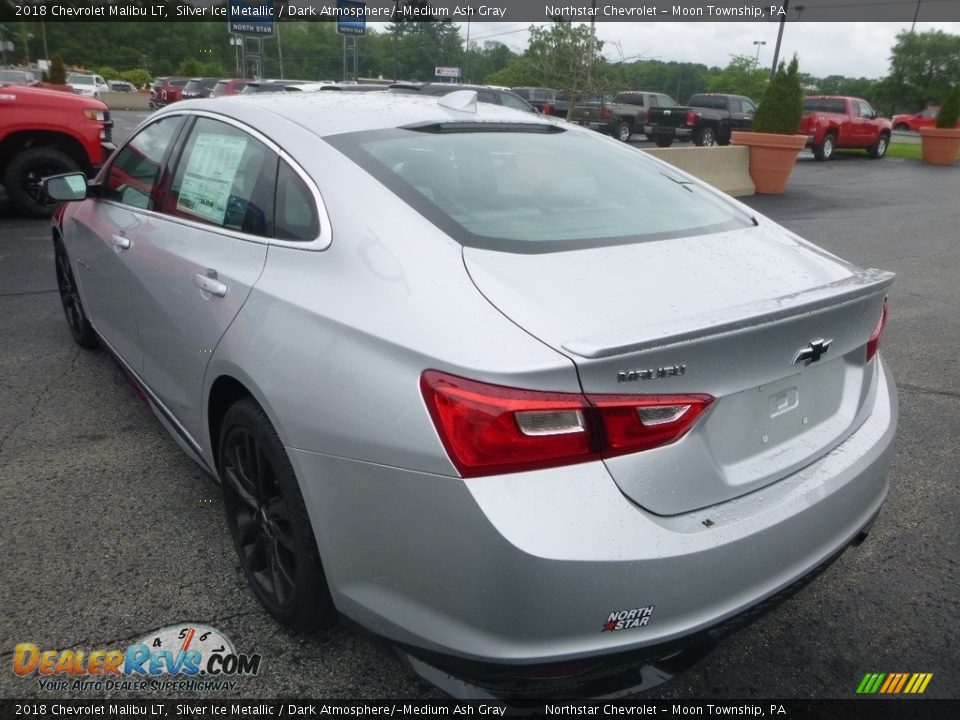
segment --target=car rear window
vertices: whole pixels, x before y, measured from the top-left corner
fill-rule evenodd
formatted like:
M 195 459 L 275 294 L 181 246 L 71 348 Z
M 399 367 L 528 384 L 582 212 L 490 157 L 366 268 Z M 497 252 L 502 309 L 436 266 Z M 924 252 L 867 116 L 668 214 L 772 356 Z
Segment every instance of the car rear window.
M 809 98 L 804 100 L 803 105 L 804 112 L 846 113 L 846 102 L 842 99 L 816 98 Z
M 498 126 L 487 123 L 449 123 L 442 126 L 346 134 L 326 138 L 434 224 L 465 245 L 530 253 L 620 244 L 714 232 L 752 225 L 752 219 L 729 203 L 633 150 L 591 134 L 562 131 L 554 126 L 533 124 Z

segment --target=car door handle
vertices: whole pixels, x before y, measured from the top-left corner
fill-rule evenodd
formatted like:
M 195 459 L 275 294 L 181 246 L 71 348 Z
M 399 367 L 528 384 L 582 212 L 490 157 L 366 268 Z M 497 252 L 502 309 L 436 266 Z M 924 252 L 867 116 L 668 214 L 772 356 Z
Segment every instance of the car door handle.
M 228 286 L 224 283 L 200 273 L 194 275 L 194 284 L 202 290 L 216 296 L 221 297 L 225 296 L 227 292 Z
M 112 235 L 112 241 L 114 246 L 119 249 L 129 249 L 131 245 L 130 239 L 121 235 Z

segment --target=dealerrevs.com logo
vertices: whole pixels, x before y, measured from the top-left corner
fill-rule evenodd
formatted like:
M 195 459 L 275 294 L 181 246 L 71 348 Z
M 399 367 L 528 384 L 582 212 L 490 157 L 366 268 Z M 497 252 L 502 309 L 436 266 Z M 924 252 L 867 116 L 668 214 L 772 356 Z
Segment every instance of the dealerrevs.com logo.
M 200 692 L 211 691 L 234 691 L 241 677 L 257 675 L 263 658 L 258 654 L 243 654 L 237 652 L 232 641 L 217 629 L 197 623 L 185 623 L 166 627 L 152 632 L 125 648 L 84 650 L 43 650 L 36 644 L 26 642 L 15 645 L 13 659 L 13 673 L 24 678 L 36 677 L 40 690 L 105 692 L 110 691 L 161 692 L 182 691 Z

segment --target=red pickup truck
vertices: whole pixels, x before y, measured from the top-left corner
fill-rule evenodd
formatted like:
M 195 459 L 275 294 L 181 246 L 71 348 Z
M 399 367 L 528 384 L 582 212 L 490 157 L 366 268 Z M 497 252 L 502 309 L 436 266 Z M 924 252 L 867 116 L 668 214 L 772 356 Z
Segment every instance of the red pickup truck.
M 878 159 L 885 155 L 889 144 L 892 126 L 889 120 L 879 117 L 869 103 L 861 98 L 838 96 L 814 96 L 803 99 L 803 116 L 797 133 L 807 135 L 807 146 L 811 147 L 817 160 L 829 160 L 837 148 L 864 148 L 871 158 Z
M 26 86 L 0 84 L 0 180 L 11 203 L 25 215 L 33 217 L 50 217 L 57 205 L 44 202 L 39 182 L 43 177 L 80 170 L 90 176 L 94 175 L 116 147 L 111 142 L 112 123 L 107 106 L 94 98 Z

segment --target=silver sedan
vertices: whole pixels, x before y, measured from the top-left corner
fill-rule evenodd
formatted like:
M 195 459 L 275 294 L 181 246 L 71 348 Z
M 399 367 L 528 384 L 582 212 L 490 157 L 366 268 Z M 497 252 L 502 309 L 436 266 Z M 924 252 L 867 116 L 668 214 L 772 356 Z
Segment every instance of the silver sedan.
M 565 122 L 482 103 L 466 89 L 441 98 L 377 93 L 304 93 L 180 102 L 149 117 L 88 186 L 79 175 L 47 180 L 48 195 L 63 201 L 52 226 L 57 275 L 69 328 L 78 344 L 110 350 L 179 445 L 222 485 L 228 526 L 250 585 L 269 614 L 291 628 L 310 629 L 344 616 L 391 642 L 414 670 L 454 695 L 510 697 L 634 692 L 655 685 L 689 663 L 727 632 L 795 589 L 867 532 L 884 500 L 896 420 L 896 390 L 878 351 L 892 274 L 853 266 L 657 159 Z

